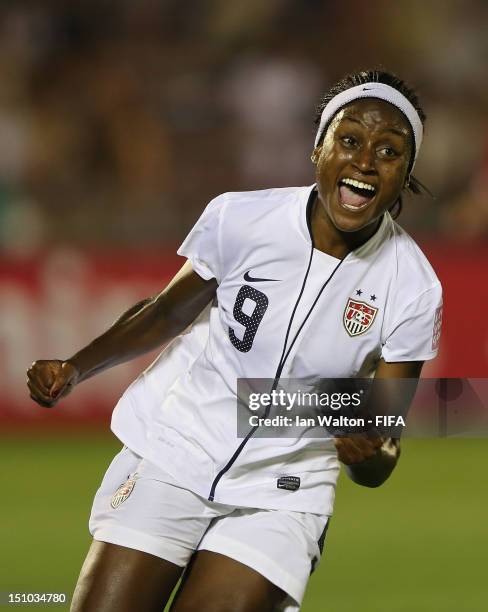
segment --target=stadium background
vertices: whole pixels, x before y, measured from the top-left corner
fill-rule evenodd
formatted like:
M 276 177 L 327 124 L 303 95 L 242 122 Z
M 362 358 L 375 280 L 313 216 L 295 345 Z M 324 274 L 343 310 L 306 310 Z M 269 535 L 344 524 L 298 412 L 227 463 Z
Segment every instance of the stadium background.
M 2 2 L 0 9 L 0 444 L 2 464 L 0 591 L 72 591 L 89 539 L 86 524 L 93 493 L 118 443 L 108 433 L 109 414 L 115 400 L 150 358 L 115 369 L 82 386 L 59 409 L 45 412 L 27 399 L 25 370 L 35 358 L 65 357 L 100 332 L 129 305 L 161 288 L 181 262 L 173 253 L 209 199 L 220 192 L 311 183 L 313 174 L 309 158 L 314 132 L 314 108 L 322 92 L 345 72 L 381 64 L 417 86 L 428 116 L 426 139 L 415 173 L 437 197 L 407 199 L 400 221 L 426 250 L 445 288 L 445 320 L 440 357 L 425 369 L 424 376 L 486 377 L 488 357 L 487 279 L 488 245 L 488 62 L 488 4 L 480 0 L 340 2 L 300 0 L 113 1 L 45 2 Z M 481 611 L 486 603 L 486 482 L 487 439 L 458 438 L 405 440 L 403 458 L 392 480 L 379 490 L 364 490 L 341 478 L 326 557 L 311 582 L 303 612 Z

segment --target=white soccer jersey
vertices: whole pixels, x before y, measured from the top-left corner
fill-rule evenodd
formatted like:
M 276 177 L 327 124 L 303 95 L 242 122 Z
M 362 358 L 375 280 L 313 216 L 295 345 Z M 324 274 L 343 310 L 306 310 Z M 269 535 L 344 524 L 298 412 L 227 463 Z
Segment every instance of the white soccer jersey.
M 236 387 L 238 378 L 334 378 L 372 376 L 380 357 L 387 361 L 419 361 L 433 358 L 437 351 L 442 287 L 428 262 L 413 240 L 386 213 L 376 234 L 363 245 L 340 260 L 314 249 L 308 221 L 314 186 L 222 194 L 209 204 L 177 253 L 190 259 L 194 270 L 205 279 L 218 279 L 217 302 L 210 310 L 208 333 L 204 312 L 192 330 L 172 343 L 151 367 L 132 384 L 116 406 L 111 429 L 129 448 L 165 469 L 184 486 L 218 503 L 331 514 L 339 466 L 332 438 L 318 439 L 236 437 Z M 300 487 L 294 491 L 277 487 L 277 480 L 283 476 L 299 477 Z

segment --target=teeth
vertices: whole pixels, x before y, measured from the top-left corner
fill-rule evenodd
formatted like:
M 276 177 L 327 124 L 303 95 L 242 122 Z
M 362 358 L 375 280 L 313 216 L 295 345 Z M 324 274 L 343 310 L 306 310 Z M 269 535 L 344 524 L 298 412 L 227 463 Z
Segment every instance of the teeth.
M 348 185 L 354 186 L 354 187 L 362 189 L 371 191 L 374 194 L 376 190 L 374 186 L 369 184 L 352 179 L 348 178 L 345 178 L 341 180 L 341 183 Z

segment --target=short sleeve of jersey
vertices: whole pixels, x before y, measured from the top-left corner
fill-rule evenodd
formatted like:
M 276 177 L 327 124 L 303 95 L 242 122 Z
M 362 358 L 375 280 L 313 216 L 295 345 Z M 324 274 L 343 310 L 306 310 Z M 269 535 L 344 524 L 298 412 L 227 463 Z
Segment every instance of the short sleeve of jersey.
M 440 284 L 436 284 L 435 286 L 427 290 L 407 305 L 404 309 L 394 320 L 387 333 L 386 339 L 382 348 L 382 358 L 387 362 L 420 361 L 432 359 L 437 355 L 439 343 L 442 319 L 442 290 Z
M 220 254 L 220 217 L 222 212 L 224 197 L 220 196 L 210 202 L 178 250 L 178 254 L 185 257 L 191 262 L 193 270 L 204 279 L 208 280 L 215 277 L 220 284 L 222 271 L 222 264 Z

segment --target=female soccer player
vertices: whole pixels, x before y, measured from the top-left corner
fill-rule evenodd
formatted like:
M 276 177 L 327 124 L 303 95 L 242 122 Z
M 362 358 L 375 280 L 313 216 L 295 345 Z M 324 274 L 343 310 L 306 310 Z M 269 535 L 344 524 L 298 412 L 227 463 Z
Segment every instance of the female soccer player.
M 401 191 L 420 189 L 411 174 L 421 144 L 425 117 L 413 92 L 399 79 L 385 72 L 369 71 L 346 77 L 326 94 L 318 112 L 318 130 L 312 155 L 317 181 L 313 186 L 224 194 L 211 201 L 178 252 L 188 260 L 163 292 L 131 308 L 105 333 L 67 360 L 36 361 L 27 373 L 31 398 L 49 408 L 78 384 L 97 373 L 166 344 L 156 362 L 133 383 L 120 400 L 113 415 L 112 429 L 125 446 L 112 462 L 95 497 L 89 526 L 94 539 L 80 575 L 71 606 L 73 611 L 113 612 L 162 610 L 185 567 L 185 576 L 172 607 L 176 612 L 296 610 L 300 606 L 309 575 L 318 562 L 332 508 L 340 459 L 356 483 L 378 487 L 392 472 L 399 455 L 399 441 L 379 437 L 259 438 L 253 426 L 244 438 L 236 437 L 237 378 L 271 378 L 275 389 L 281 379 L 368 377 L 385 378 L 419 378 L 423 362 L 436 356 L 442 292 L 434 272 L 414 241 L 394 222 L 390 213 L 401 204 Z

